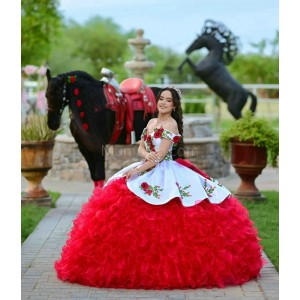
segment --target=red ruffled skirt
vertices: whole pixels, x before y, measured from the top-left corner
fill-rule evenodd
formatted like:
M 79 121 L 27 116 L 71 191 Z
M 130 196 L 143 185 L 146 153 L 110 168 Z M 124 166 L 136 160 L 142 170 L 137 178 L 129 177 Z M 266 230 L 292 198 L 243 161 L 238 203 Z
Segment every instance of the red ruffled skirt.
M 245 207 L 235 198 L 231 196 L 219 204 L 212 204 L 205 200 L 194 207 L 183 207 L 179 199 L 174 199 L 166 204 L 155 206 L 147 203 L 135 195 L 127 188 L 125 180 L 121 178 L 112 182 L 102 189 L 96 187 L 91 197 L 74 220 L 74 225 L 62 250 L 61 258 L 55 262 L 55 268 L 58 276 L 61 280 L 95 287 L 141 289 L 178 289 L 223 287 L 229 285 L 238 285 L 258 276 L 264 263 L 257 233 Z

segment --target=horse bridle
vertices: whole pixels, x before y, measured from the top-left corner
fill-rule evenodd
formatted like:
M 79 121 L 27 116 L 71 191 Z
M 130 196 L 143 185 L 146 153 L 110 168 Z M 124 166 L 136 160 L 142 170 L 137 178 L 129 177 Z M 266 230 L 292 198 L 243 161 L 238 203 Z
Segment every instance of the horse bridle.
M 53 108 L 48 106 L 48 112 L 51 112 L 57 114 L 61 117 L 62 113 L 64 109 L 69 103 L 69 99 L 66 98 L 66 87 L 67 83 L 65 81 L 63 88 L 63 96 L 61 108 L 59 110 L 59 112 L 58 112 L 54 109 Z

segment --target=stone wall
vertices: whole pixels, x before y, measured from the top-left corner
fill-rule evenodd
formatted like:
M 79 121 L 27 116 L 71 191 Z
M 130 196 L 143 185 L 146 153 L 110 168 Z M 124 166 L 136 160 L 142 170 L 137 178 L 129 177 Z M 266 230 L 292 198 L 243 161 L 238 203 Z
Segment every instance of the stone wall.
M 49 177 L 65 180 L 83 181 L 87 182 L 91 181 L 90 173 L 86 162 L 79 150 L 77 145 L 72 137 L 60 135 L 56 139 L 53 156 L 53 167 L 48 173 Z M 212 136 L 211 137 L 193 138 L 185 138 L 185 155 L 187 159 L 212 177 L 217 178 L 223 177 L 229 174 L 229 163 L 224 160 L 219 144 L 219 138 Z M 106 179 L 122 168 L 141 159 L 137 154 L 138 144 L 134 145 L 107 145 L 105 149 L 106 153 L 106 160 L 105 164 L 106 172 Z
M 48 171 L 48 177 L 66 180 L 82 181 L 87 182 L 91 181 L 88 165 L 85 159 L 79 151 L 78 146 L 75 142 L 74 138 L 67 135 L 60 135 L 56 137 L 55 142 L 53 153 L 53 164 L 52 168 Z
M 213 178 L 220 178 L 229 175 L 230 169 L 230 163 L 223 158 L 221 150 L 219 143 L 219 138 L 212 136 L 213 137 L 199 138 L 184 138 L 185 150 L 185 158 L 192 162 L 193 164 Z

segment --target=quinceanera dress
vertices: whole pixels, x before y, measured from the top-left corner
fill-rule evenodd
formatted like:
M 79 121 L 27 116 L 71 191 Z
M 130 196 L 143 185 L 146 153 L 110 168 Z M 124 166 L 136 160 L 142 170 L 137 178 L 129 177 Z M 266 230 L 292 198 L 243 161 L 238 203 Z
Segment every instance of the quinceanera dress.
M 84 204 L 74 221 L 73 227 L 62 250 L 61 258 L 54 263 L 57 275 L 61 280 L 96 287 L 139 289 L 178 289 L 223 287 L 229 285 L 238 285 L 258 276 L 264 263 L 257 233 L 245 207 L 223 186 L 184 159 L 172 161 L 172 146 L 180 140 L 181 136 L 161 128 L 150 134 L 144 129 L 142 139 L 147 150 L 158 150 L 163 137 L 173 142 L 164 160 L 151 169 L 126 181 L 124 177 L 124 172 L 145 162 L 138 162 L 124 168 L 111 177 L 103 188 L 96 187 L 88 202 Z

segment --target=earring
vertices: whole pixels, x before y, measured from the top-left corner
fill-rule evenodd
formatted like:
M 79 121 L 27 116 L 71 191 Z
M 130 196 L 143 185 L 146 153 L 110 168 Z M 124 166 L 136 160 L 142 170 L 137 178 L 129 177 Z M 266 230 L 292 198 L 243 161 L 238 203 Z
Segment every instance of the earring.
M 175 111 L 175 106 L 173 109 L 174 113 Z

